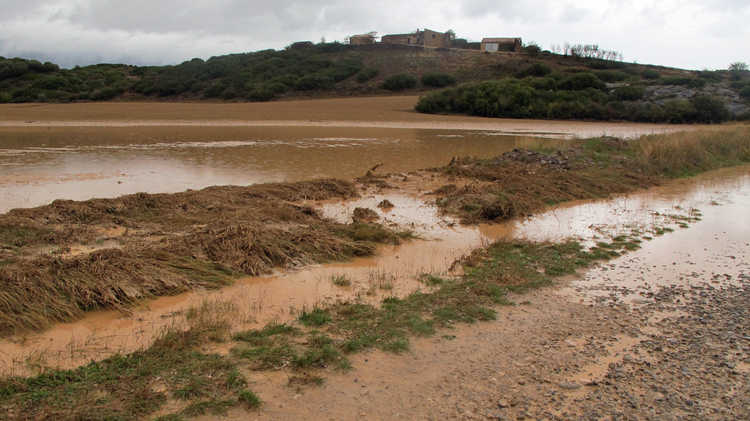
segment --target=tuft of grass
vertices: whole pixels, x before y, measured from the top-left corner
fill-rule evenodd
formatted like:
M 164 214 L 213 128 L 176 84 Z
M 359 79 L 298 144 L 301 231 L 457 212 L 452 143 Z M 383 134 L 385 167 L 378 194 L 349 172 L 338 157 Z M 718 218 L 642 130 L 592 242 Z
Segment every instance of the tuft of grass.
M 261 399 L 253 392 L 249 390 L 243 390 L 238 393 L 238 401 L 242 404 L 249 409 L 255 409 L 259 408 L 262 404 Z
M 334 285 L 341 287 L 346 287 L 351 285 L 352 283 L 348 276 L 344 274 L 336 274 L 331 276 L 331 280 Z
M 304 309 L 298 320 L 305 326 L 313 326 L 318 327 L 322 326 L 331 321 L 331 317 L 330 313 L 326 310 L 321 308 L 315 308 L 309 312 Z
M 212 400 L 201 401 L 193 403 L 186 407 L 182 412 L 185 416 L 194 417 L 207 414 L 216 415 L 225 415 L 229 408 L 233 407 L 235 402 L 231 400 L 226 400 L 210 399 Z

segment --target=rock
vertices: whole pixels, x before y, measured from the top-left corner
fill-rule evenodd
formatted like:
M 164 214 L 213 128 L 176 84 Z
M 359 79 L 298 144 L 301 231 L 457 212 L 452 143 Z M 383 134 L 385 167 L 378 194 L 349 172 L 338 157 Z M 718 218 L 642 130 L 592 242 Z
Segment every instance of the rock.
M 580 384 L 573 382 L 563 382 L 558 384 L 559 387 L 565 390 L 574 390 L 578 389 L 582 387 Z
M 395 206 L 393 203 L 386 199 L 383 199 L 377 206 L 378 208 L 383 209 L 391 209 L 395 207 Z

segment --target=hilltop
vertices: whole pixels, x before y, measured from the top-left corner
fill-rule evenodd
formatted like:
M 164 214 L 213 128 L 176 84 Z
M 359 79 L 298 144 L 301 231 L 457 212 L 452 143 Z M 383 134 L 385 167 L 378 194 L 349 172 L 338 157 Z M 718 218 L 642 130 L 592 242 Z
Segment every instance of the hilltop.
M 749 110 L 750 72 L 710 71 L 699 72 L 586 57 L 554 54 L 533 49 L 516 52 L 486 53 L 471 49 L 425 48 L 402 45 L 380 44 L 356 46 L 337 43 L 298 43 L 282 50 L 269 50 L 213 57 L 207 60 L 195 59 L 174 66 L 136 66 L 117 64 L 101 64 L 64 70 L 52 63 L 43 63 L 33 60 L 0 58 L 0 103 L 130 100 L 188 101 L 262 101 L 295 98 L 387 95 L 394 92 L 421 93 L 454 85 L 508 78 L 534 82 L 535 89 L 553 89 L 539 84 L 560 83 L 570 79 L 589 79 L 584 89 L 591 87 L 616 94 L 617 100 L 646 102 L 661 104 L 671 99 L 686 99 L 701 95 L 719 98 L 727 110 L 722 119 L 743 117 Z M 580 118 L 564 115 L 557 118 Z M 455 112 L 446 108 L 439 112 Z M 646 121 L 650 119 L 625 118 Z

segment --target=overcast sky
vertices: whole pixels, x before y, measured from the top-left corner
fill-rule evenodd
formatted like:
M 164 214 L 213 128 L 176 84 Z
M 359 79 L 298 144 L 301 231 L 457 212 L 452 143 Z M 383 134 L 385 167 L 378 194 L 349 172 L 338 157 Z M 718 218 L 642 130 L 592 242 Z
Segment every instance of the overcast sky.
M 257 0 L 0 0 L 0 56 L 32 58 L 56 62 L 66 67 L 103 62 L 137 64 L 175 64 L 194 57 L 206 58 L 217 55 L 271 48 L 279 49 L 297 40 L 342 40 L 348 35 L 376 30 L 380 34 L 409 32 L 424 27 L 442 31 L 453 29 L 459 37 L 478 40 L 486 36 L 521 36 L 525 42 L 534 41 L 547 50 L 552 44 L 575 43 L 593 43 L 622 53 L 627 61 L 695 69 L 722 69 L 736 61 L 750 62 L 750 0 L 449 0 L 387 0 L 373 1 L 337 0 Z

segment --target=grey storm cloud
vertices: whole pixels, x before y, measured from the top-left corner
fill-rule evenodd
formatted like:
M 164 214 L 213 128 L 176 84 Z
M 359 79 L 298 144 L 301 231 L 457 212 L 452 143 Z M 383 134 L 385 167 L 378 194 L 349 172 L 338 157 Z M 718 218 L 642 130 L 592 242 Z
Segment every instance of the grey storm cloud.
M 732 61 L 749 61 L 746 40 L 750 38 L 747 22 L 750 18 L 750 3 L 746 0 L 593 0 L 529 0 L 523 1 L 491 0 L 428 0 L 366 2 L 341 0 L 280 0 L 272 1 L 210 0 L 132 0 L 128 1 L 94 0 L 0 0 L 0 55 L 27 57 L 53 61 L 65 66 L 103 62 L 121 62 L 135 64 L 173 64 L 192 58 L 271 48 L 281 48 L 297 40 L 343 40 L 347 35 L 372 31 L 382 33 L 405 32 L 426 27 L 438 30 L 452 29 L 461 37 L 478 40 L 485 36 L 521 36 L 526 41 L 535 41 L 545 48 L 562 43 L 592 43 L 622 52 L 626 59 L 686 68 L 724 68 Z

